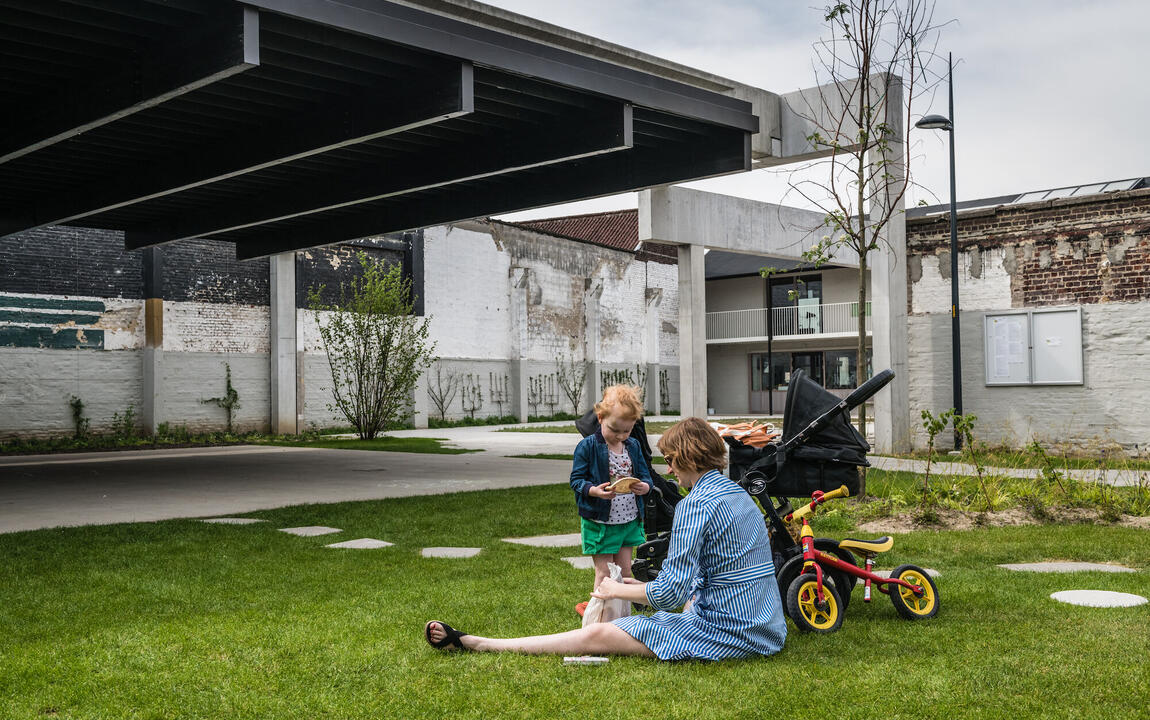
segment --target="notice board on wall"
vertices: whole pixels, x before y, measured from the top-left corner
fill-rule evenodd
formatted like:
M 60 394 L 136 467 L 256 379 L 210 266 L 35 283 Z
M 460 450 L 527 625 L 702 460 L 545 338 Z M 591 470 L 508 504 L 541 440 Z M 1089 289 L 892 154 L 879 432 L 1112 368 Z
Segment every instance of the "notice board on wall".
M 985 380 L 986 385 L 1083 384 L 1081 308 L 1061 308 L 1046 310 L 1029 310 L 987 314 L 984 318 Z

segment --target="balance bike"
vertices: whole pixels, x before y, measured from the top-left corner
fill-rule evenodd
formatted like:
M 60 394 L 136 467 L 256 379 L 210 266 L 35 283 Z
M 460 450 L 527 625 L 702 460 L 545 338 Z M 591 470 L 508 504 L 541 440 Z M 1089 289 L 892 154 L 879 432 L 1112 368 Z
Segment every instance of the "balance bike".
M 819 505 L 830 499 L 849 496 L 845 485 L 828 493 L 814 492 L 810 503 L 793 512 L 787 519 L 802 519 L 801 542 L 804 562 L 802 573 L 790 583 L 784 600 L 788 613 L 799 630 L 825 633 L 834 632 L 842 625 L 846 607 L 843 592 L 850 594 L 850 588 L 836 578 L 851 576 L 864 580 L 864 602 L 870 603 L 872 585 L 877 585 L 880 592 L 887 594 L 899 615 L 907 620 L 918 620 L 936 616 L 940 606 L 939 593 L 931 577 L 920 567 L 908 564 L 900 565 L 891 572 L 890 577 L 883 577 L 873 572 L 875 556 L 893 547 L 893 538 L 886 537 L 870 540 L 845 539 L 839 542 L 839 548 L 857 553 L 865 558 L 865 569 L 816 548 L 813 533 L 807 518 Z M 831 582 L 824 582 L 829 574 Z

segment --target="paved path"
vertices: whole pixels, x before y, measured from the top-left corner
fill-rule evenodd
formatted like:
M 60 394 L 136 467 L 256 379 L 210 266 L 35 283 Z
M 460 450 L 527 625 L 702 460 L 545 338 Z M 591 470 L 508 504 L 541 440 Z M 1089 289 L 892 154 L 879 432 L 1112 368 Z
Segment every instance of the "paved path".
M 0 458 L 0 533 L 51 527 L 228 515 L 291 505 L 362 500 L 567 482 L 569 468 L 557 461 L 506 458 L 494 453 L 449 455 L 259 446 L 139 451 Z

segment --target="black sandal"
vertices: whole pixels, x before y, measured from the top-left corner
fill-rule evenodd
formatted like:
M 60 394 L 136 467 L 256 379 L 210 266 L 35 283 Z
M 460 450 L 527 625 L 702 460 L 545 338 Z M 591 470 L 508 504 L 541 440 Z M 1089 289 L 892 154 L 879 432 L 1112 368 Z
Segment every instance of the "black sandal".
M 456 630 L 449 625 L 441 621 L 429 621 L 425 626 L 425 638 L 429 645 L 437 649 L 443 649 L 449 646 L 454 646 L 460 649 L 465 649 L 460 639 L 468 634 Z M 444 638 L 438 642 L 432 640 L 430 632 L 430 627 L 432 623 L 436 623 L 440 625 L 446 633 Z

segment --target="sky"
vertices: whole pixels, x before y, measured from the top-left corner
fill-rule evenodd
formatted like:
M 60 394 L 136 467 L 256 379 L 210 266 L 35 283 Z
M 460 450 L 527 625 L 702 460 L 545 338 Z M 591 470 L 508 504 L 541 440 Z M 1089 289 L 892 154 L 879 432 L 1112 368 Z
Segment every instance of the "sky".
M 1150 84 L 1145 75 L 1146 31 L 1150 24 L 1149 0 L 938 0 L 934 10 L 935 23 L 943 23 L 938 48 L 943 58 L 935 69 L 945 73 L 946 52 L 953 53 L 956 190 L 959 201 L 1102 181 L 1150 176 Z M 817 84 L 812 45 L 825 33 L 821 3 L 783 0 L 486 0 L 489 4 L 780 94 Z M 915 130 L 912 140 L 908 207 L 921 199 L 930 204 L 949 202 L 949 154 L 946 132 Z M 776 203 L 811 207 L 787 189 L 787 174 L 767 169 L 687 184 L 699 189 Z M 637 195 L 629 194 L 518 213 L 504 217 L 522 219 L 636 207 Z M 948 112 L 945 85 L 913 109 L 912 116 Z

